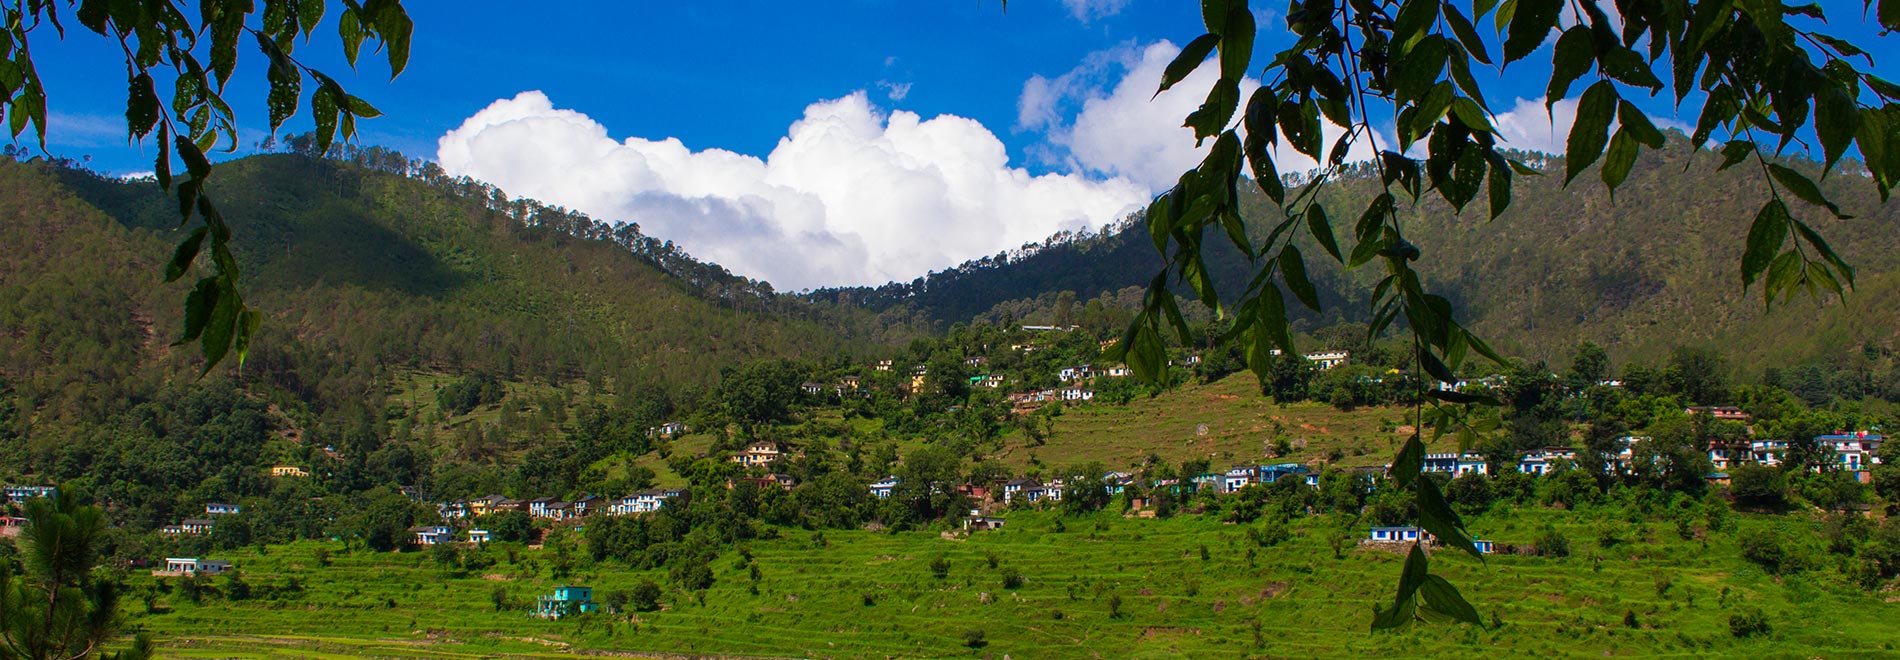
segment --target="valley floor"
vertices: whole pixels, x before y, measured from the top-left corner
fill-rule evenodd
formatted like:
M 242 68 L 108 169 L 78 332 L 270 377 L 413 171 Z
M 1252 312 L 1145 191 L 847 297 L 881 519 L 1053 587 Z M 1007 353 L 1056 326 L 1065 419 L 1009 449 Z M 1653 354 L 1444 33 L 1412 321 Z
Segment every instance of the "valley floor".
M 1049 512 L 1013 512 L 1004 529 L 963 538 L 934 532 L 782 531 L 780 538 L 750 542 L 758 579 L 735 551 L 714 561 L 715 586 L 702 592 L 667 591 L 661 612 L 597 614 L 552 621 L 528 617 L 526 606 L 558 584 L 588 585 L 602 595 L 668 576 L 585 560 L 563 580 L 550 577 L 554 550 L 493 546 L 481 552 L 496 563 L 476 570 L 446 570 L 428 553 L 347 552 L 338 544 L 302 543 L 229 554 L 254 596 L 242 602 L 211 595 L 192 605 L 172 583 L 156 593 L 151 614 L 138 597 L 156 578 L 134 577 L 126 604 L 130 625 L 156 634 L 165 658 L 433 658 L 534 657 L 580 654 L 632 657 L 991 658 L 1195 658 L 1513 655 L 1533 657 L 1609 657 L 1890 658 L 1900 654 L 1900 595 L 1868 593 L 1829 570 L 1774 577 L 1740 559 L 1733 530 L 1684 541 L 1671 523 L 1624 521 L 1603 513 L 1504 508 L 1470 520 L 1476 536 L 1504 543 L 1528 543 L 1551 524 L 1571 537 L 1573 554 L 1563 559 L 1494 555 L 1483 562 L 1442 551 L 1433 566 L 1459 585 L 1494 628 L 1436 624 L 1396 633 L 1368 633 L 1372 606 L 1389 598 L 1399 572 L 1399 554 L 1352 546 L 1338 559 L 1324 539 L 1326 516 L 1297 521 L 1292 540 L 1261 548 L 1242 527 L 1190 516 L 1166 520 L 1124 518 L 1116 512 L 1065 518 Z M 1817 524 L 1798 515 L 1781 517 L 1738 516 L 1740 527 L 1774 526 L 1793 543 L 1813 543 Z M 1765 613 L 1773 632 L 1745 639 L 1730 635 L 1729 615 L 1752 607 Z M 934 577 L 929 564 L 939 556 L 950 562 L 945 578 Z M 1005 588 L 1002 577 L 1013 570 L 1024 578 L 1018 588 Z M 1604 529 L 1620 539 L 1602 548 Z

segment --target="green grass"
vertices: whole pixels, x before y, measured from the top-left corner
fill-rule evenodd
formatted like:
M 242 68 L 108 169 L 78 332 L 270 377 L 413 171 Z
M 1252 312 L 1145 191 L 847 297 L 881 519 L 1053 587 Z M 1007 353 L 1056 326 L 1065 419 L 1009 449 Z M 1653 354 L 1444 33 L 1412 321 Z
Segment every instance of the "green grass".
M 1138 465 L 1152 452 L 1170 462 L 1206 458 L 1219 470 L 1238 462 L 1276 460 L 1305 462 L 1326 457 L 1329 451 L 1339 450 L 1339 466 L 1383 465 L 1406 436 L 1398 432 L 1410 413 L 1410 408 L 1363 408 L 1348 412 L 1320 403 L 1276 404 L 1259 395 L 1258 381 L 1250 374 L 1239 374 L 1214 383 L 1179 387 L 1152 398 L 1138 399 L 1124 406 L 1096 404 L 1065 408 L 1052 434 L 1042 446 L 1029 446 L 1020 432 L 1011 437 L 1005 449 L 1004 462 L 1019 467 L 1029 464 L 1031 455 L 1047 464 L 1063 466 L 1098 460 L 1112 469 Z M 1285 439 L 1292 450 L 1282 458 L 1269 458 L 1275 439 Z
M 762 572 L 756 596 L 738 553 L 729 551 L 714 564 L 718 583 L 702 595 L 669 592 L 664 611 L 627 616 L 606 614 L 554 622 L 531 619 L 521 610 L 496 612 L 490 596 L 497 586 L 525 602 L 561 583 L 586 584 L 603 593 L 665 576 L 607 564 L 585 566 L 564 581 L 548 577 L 546 553 L 519 550 L 513 563 L 496 547 L 499 564 L 465 575 L 448 575 L 424 553 L 345 553 L 331 543 L 332 566 L 316 566 L 313 542 L 230 554 L 254 588 L 302 582 L 302 596 L 280 600 L 186 604 L 176 592 L 160 598 L 172 611 L 146 615 L 137 597 L 127 598 L 130 623 L 158 634 L 166 654 L 193 657 L 394 657 L 533 656 L 570 651 L 858 658 L 909 657 L 1125 658 L 1445 656 L 1474 650 L 1538 657 L 1667 656 L 1688 657 L 1892 657 L 1900 640 L 1900 606 L 1842 582 L 1831 569 L 1776 579 L 1739 560 L 1732 533 L 1684 542 L 1667 523 L 1636 524 L 1538 509 L 1488 514 L 1472 521 L 1480 538 L 1527 544 L 1549 523 L 1569 533 L 1575 554 L 1566 560 L 1494 555 L 1484 563 L 1443 552 L 1435 563 L 1500 629 L 1444 624 L 1394 633 L 1368 633 L 1371 605 L 1386 599 L 1398 572 L 1399 555 L 1361 547 L 1336 560 L 1310 519 L 1295 538 L 1272 548 L 1256 548 L 1241 528 L 1192 516 L 1168 520 L 1125 519 L 1115 513 L 1065 519 L 1046 512 L 1013 512 L 1005 529 L 956 540 L 931 532 L 826 531 L 822 548 L 802 529 L 750 544 Z M 1737 640 L 1728 633 L 1727 616 L 1744 605 L 1764 610 L 1775 630 L 1768 638 Z M 1742 516 L 1741 525 L 1789 524 L 1791 539 L 1814 539 L 1813 523 Z M 1607 523 L 1622 531 L 1623 543 L 1598 549 L 1595 529 Z M 1019 590 L 1002 587 L 1001 568 L 1019 570 L 1026 580 Z M 951 562 L 947 579 L 934 579 L 927 565 L 939 555 Z M 967 630 L 982 630 L 989 645 L 974 651 L 962 643 Z M 1110 597 L 1121 599 L 1120 617 L 1108 615 Z M 1625 612 L 1634 612 L 1642 628 L 1625 628 Z M 152 578 L 134 578 L 135 595 Z M 1659 575 L 1674 582 L 1659 594 Z M 1255 621 L 1265 644 L 1254 644 Z

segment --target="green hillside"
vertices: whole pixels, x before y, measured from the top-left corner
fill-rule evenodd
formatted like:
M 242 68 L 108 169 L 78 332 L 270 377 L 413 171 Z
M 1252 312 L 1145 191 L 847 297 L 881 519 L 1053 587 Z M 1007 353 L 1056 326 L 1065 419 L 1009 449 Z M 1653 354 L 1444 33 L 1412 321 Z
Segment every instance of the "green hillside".
M 1604 343 L 1618 360 L 1657 358 L 1679 344 L 1719 345 L 1749 368 L 1836 357 L 1867 342 L 1890 346 L 1898 335 L 1891 310 L 1900 304 L 1899 204 L 1881 204 L 1870 184 L 1846 164 L 1822 185 L 1854 220 L 1838 220 L 1807 207 L 1795 210 L 1859 270 L 1858 289 L 1845 304 L 1799 301 L 1764 316 L 1759 291 L 1742 291 L 1738 266 L 1744 235 L 1767 193 L 1759 172 L 1741 167 L 1718 173 L 1719 154 L 1693 150 L 1677 135 L 1666 150 L 1645 153 L 1613 200 L 1589 173 L 1566 190 L 1556 175 L 1519 180 L 1508 213 L 1488 222 L 1482 198 L 1459 216 L 1435 195 L 1404 211 L 1410 239 L 1425 251 L 1419 268 L 1432 287 L 1457 303 L 1475 329 L 1506 353 L 1561 363 L 1580 339 Z M 852 301 L 874 308 L 909 308 L 946 321 L 966 320 L 998 308 L 1042 322 L 1082 311 L 1048 295 L 1072 290 L 1077 304 L 1147 283 L 1161 264 L 1144 227 L 1138 223 L 1106 235 L 1062 236 L 1037 249 L 999 259 L 978 260 L 905 286 L 818 292 L 819 297 Z M 1315 246 L 1304 250 L 1326 309 L 1320 316 L 1293 305 L 1296 325 L 1309 331 L 1342 321 L 1367 321 L 1366 300 L 1379 272 L 1344 272 Z M 1350 235 L 1350 224 L 1375 193 L 1376 180 L 1366 175 L 1338 183 L 1323 197 L 1339 235 Z M 1211 241 L 1210 269 L 1225 292 L 1238 292 L 1254 269 L 1224 241 Z M 1277 212 L 1255 188 L 1245 187 L 1245 206 L 1257 242 Z M 1526 155 L 1547 171 L 1562 172 L 1562 157 Z M 1803 161 L 1795 166 L 1818 173 L 1818 165 Z

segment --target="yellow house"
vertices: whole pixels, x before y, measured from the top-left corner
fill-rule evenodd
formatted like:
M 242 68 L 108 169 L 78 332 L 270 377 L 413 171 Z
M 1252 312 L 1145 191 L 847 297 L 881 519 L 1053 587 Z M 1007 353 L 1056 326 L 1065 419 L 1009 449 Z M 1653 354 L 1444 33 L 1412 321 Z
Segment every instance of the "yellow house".
M 310 475 L 307 471 L 299 467 L 291 466 L 275 466 L 271 468 L 271 475 L 274 477 L 295 477 L 300 478 L 309 477 Z

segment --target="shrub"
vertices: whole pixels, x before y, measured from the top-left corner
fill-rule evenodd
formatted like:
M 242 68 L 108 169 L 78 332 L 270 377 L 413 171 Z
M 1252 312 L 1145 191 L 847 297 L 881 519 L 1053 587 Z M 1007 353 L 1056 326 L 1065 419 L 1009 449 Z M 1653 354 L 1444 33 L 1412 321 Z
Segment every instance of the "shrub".
M 937 579 L 941 580 L 946 578 L 950 569 L 950 561 L 945 557 L 940 555 L 933 558 L 929 565 L 929 569 L 932 575 Z
M 1006 567 L 1002 569 L 1002 586 L 1007 589 L 1019 589 L 1024 583 L 1024 579 L 1020 571 L 1013 567 Z
M 1768 634 L 1771 629 L 1766 617 L 1758 608 L 1747 608 L 1730 616 L 1728 621 L 1731 635 L 1740 638 Z
M 1107 605 L 1110 618 L 1117 618 L 1121 617 L 1120 608 L 1122 604 L 1122 599 L 1119 594 L 1110 594 L 1107 601 Z
M 985 632 L 980 629 L 972 629 L 965 632 L 963 636 L 964 644 L 970 648 L 980 648 L 987 645 L 985 638 Z
M 1743 558 L 1758 565 L 1771 574 L 1781 573 L 1785 569 L 1792 568 L 1788 561 L 1789 557 L 1787 550 L 1782 544 L 1778 534 L 1768 530 L 1754 529 L 1741 535 L 1739 541 Z
M 1730 491 L 1738 504 L 1759 508 L 1778 509 L 1786 506 L 1786 487 L 1784 474 L 1780 468 L 1750 464 L 1737 467 L 1731 471 L 1731 480 Z
M 634 587 L 628 595 L 628 605 L 636 611 L 647 612 L 659 610 L 659 600 L 661 596 L 661 587 L 652 580 L 644 580 Z
M 1570 556 L 1570 540 L 1554 527 L 1547 526 L 1544 532 L 1536 541 L 1534 545 L 1538 556 L 1561 558 Z

